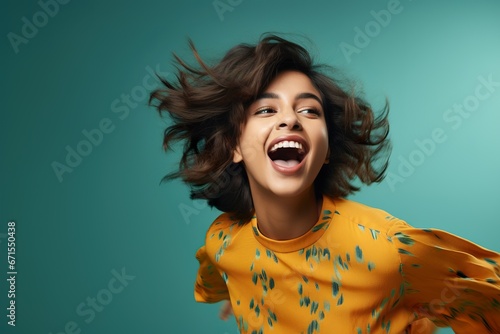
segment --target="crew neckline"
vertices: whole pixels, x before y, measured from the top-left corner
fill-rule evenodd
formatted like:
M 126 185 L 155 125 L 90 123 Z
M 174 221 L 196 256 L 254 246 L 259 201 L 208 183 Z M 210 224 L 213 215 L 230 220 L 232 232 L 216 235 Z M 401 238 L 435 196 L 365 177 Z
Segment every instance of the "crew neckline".
M 320 216 L 314 226 L 302 235 L 295 238 L 284 240 L 278 240 L 267 237 L 259 231 L 256 217 L 254 216 L 251 221 L 254 236 L 260 244 L 273 251 L 280 252 L 293 252 L 307 247 L 318 241 L 328 228 L 335 212 L 335 204 L 333 200 L 327 196 L 323 195 L 323 198 Z

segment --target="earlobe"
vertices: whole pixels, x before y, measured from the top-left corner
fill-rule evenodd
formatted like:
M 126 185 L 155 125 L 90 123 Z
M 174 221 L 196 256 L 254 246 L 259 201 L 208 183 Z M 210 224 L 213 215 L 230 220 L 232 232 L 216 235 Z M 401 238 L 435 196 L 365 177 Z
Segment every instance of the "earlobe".
M 242 161 L 243 160 L 242 155 L 240 151 L 240 149 L 238 145 L 234 150 L 233 153 L 233 161 L 234 163 L 238 163 Z

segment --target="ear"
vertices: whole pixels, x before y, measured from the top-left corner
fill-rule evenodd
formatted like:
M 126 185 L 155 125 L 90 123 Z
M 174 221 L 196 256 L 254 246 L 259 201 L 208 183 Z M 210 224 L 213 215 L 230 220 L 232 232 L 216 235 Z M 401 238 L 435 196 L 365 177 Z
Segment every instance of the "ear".
M 330 149 L 328 149 L 327 154 L 325 159 L 324 164 L 328 164 L 330 161 Z
M 241 146 L 237 145 L 233 152 L 233 161 L 234 163 L 238 163 L 242 161 L 243 161 L 243 159 L 240 147 Z

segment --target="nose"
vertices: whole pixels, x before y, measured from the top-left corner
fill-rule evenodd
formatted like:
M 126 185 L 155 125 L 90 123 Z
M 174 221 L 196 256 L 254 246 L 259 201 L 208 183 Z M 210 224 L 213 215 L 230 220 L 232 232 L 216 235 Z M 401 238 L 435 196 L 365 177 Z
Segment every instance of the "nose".
M 279 130 L 280 129 L 284 129 L 293 130 L 297 131 L 302 129 L 302 126 L 294 110 L 290 110 L 292 111 L 287 111 L 282 113 L 281 117 L 278 119 L 276 128 Z

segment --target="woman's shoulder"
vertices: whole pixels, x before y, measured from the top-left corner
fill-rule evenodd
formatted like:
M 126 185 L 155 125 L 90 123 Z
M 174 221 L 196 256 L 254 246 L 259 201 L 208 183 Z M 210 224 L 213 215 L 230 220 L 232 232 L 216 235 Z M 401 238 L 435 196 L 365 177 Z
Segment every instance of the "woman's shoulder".
M 233 214 L 225 212 L 216 217 L 211 224 L 208 229 L 206 235 L 206 243 L 220 243 L 235 235 L 245 227 L 249 225 L 249 222 L 236 218 Z
M 394 216 L 385 210 L 345 198 L 337 198 L 333 199 L 329 198 L 329 203 L 334 210 L 335 214 L 351 223 L 374 229 L 386 231 L 394 227 L 395 224 L 402 224 L 407 225 L 402 220 Z

